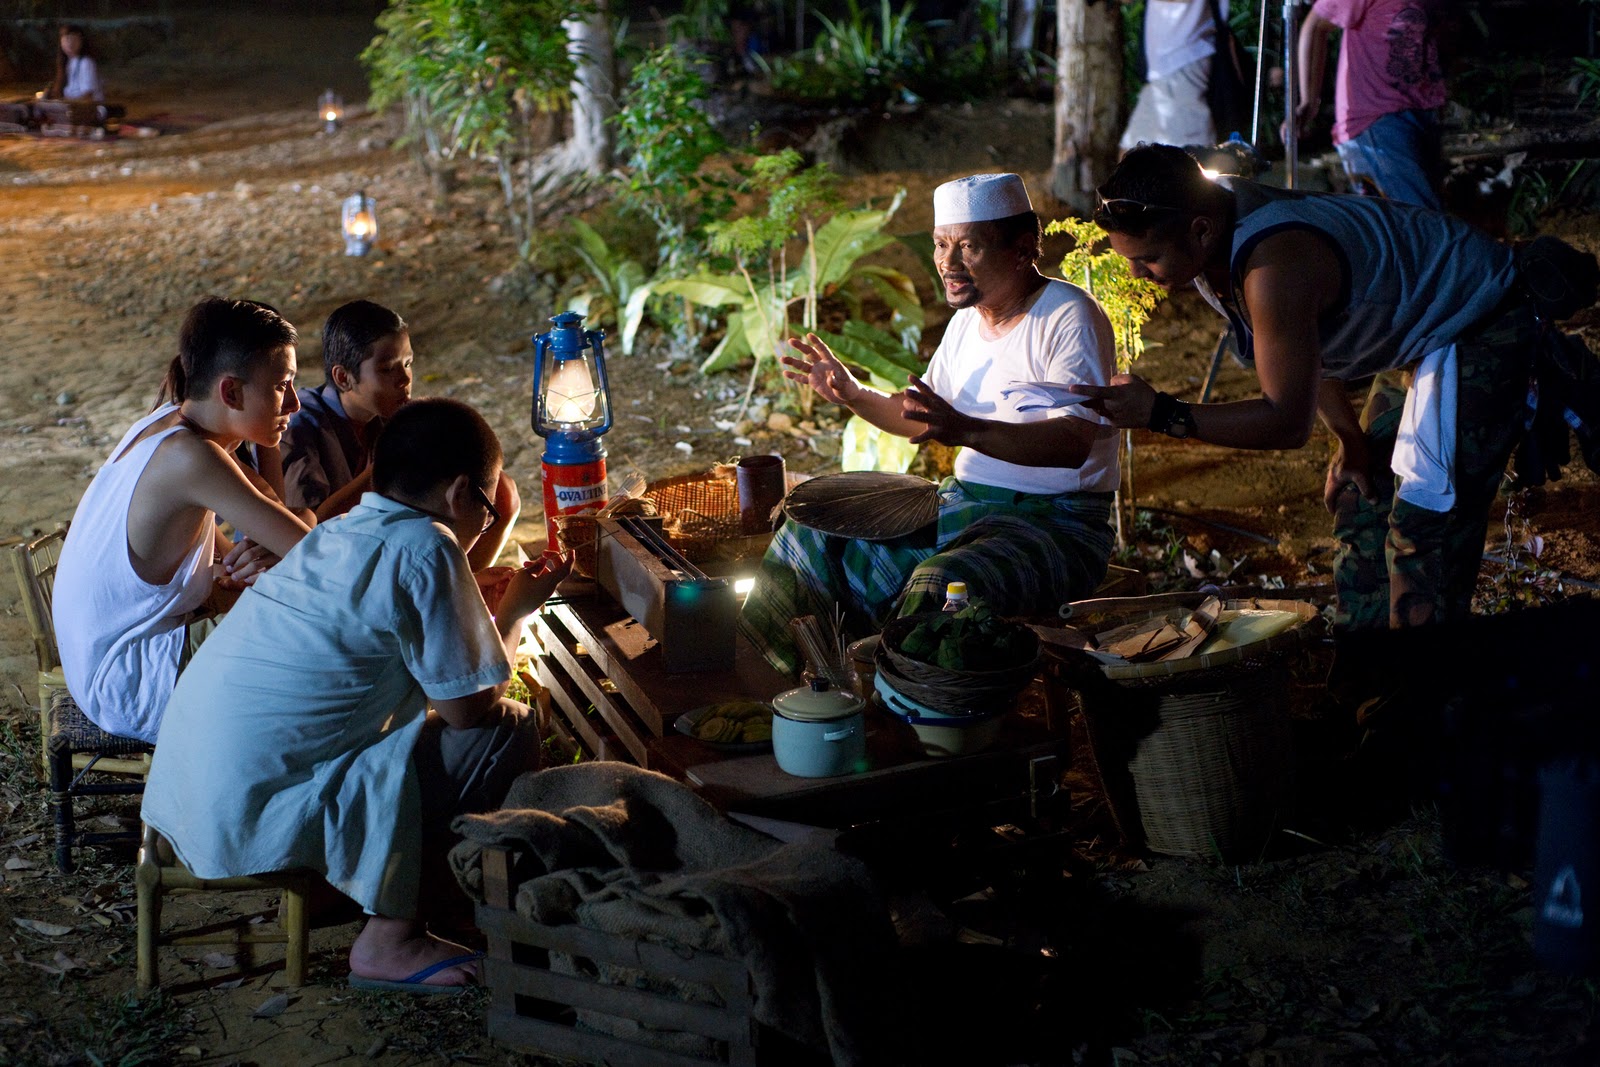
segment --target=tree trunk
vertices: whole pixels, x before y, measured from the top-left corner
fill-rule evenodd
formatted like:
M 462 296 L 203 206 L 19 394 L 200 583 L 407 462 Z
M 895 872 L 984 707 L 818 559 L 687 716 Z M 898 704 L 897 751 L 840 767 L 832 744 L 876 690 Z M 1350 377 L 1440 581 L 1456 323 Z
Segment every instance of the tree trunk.
M 1080 214 L 1088 215 L 1096 205 L 1095 190 L 1115 165 L 1122 122 L 1121 28 L 1118 6 L 1106 0 L 1057 0 L 1058 36 L 1055 149 L 1051 181 L 1051 194 Z
M 613 129 L 608 121 L 617 111 L 615 65 L 606 0 L 601 0 L 595 11 L 584 19 L 569 20 L 564 25 L 569 35 L 569 49 L 577 62 L 577 73 L 572 85 L 573 99 L 572 108 L 573 134 L 567 151 L 568 161 L 574 170 L 600 176 L 611 168 L 614 143 Z

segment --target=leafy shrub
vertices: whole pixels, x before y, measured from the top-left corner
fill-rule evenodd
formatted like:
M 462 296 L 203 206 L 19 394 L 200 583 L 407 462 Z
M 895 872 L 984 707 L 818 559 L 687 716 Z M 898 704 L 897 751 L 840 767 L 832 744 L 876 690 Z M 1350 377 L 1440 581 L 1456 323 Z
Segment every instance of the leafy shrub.
M 632 71 L 614 122 L 618 132 L 618 146 L 626 174 L 617 187 L 622 207 L 645 215 L 656 227 L 662 266 L 672 275 L 684 264 L 702 259 L 707 251 L 706 225 L 727 215 L 733 204 L 726 179 L 707 173 L 706 164 L 729 148 L 703 109 L 708 87 L 693 69 L 694 57 L 667 46 L 650 53 Z
M 855 0 L 847 0 L 846 14 L 837 21 L 819 13 L 815 16 L 824 28 L 809 53 L 765 61 L 775 92 L 802 99 L 877 108 L 908 92 L 915 94 L 922 85 L 929 64 L 923 29 L 913 20 L 915 5 L 909 2 L 896 13 L 889 0 L 880 0 L 876 19 L 865 13 Z
M 390 0 L 389 7 L 376 18 L 380 33 L 359 57 L 369 72 L 373 106 L 382 107 L 399 102 L 405 106 L 408 138 L 421 141 L 432 159 L 492 159 L 499 176 L 508 213 L 525 255 L 534 231 L 534 205 L 527 168 L 518 169 L 515 161 L 532 155 L 531 120 L 537 112 L 565 105 L 576 66 L 562 21 L 590 10 L 587 0 L 532 0 L 511 5 L 500 0 Z

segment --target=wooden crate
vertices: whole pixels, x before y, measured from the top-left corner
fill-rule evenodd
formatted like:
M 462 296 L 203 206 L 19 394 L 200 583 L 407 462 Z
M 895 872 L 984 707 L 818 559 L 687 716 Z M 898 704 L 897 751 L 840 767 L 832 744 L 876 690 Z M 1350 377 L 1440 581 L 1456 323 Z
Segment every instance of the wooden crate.
M 543 651 L 533 659 L 538 682 L 551 693 L 551 726 L 593 758 L 622 760 L 652 769 L 662 769 L 655 748 L 662 736 L 673 736 L 672 724 L 680 714 L 716 701 L 739 699 L 766 700 L 794 684 L 771 668 L 747 641 L 736 635 L 733 669 L 687 676 L 667 671 L 660 644 L 619 605 L 607 597 L 594 595 L 592 585 L 581 592 L 552 601 L 528 620 Z
M 758 1024 L 750 1017 L 753 1003 L 750 976 L 743 962 L 714 954 L 635 941 L 573 925 L 545 926 L 522 917 L 514 911 L 510 875 L 512 852 L 492 845 L 483 851 L 483 880 L 486 902 L 477 909 L 477 923 L 489 941 L 484 973 L 490 996 L 488 1031 L 492 1039 L 521 1050 L 622 1067 L 703 1067 L 707 1064 L 758 1067 Z M 723 1006 L 687 1002 L 664 993 L 603 983 L 586 977 L 556 973 L 548 967 L 551 950 L 594 961 L 640 969 L 652 977 L 709 986 L 717 992 Z M 575 1010 L 585 1010 L 707 1037 L 717 1043 L 718 1058 L 704 1059 L 576 1027 Z

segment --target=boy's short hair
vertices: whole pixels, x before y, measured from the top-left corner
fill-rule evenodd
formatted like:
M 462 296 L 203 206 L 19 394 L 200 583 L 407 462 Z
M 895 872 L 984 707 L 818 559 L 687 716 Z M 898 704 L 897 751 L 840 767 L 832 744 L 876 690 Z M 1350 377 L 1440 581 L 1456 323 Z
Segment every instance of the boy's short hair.
M 277 310 L 266 304 L 248 300 L 226 299 L 214 296 L 202 299 L 187 312 L 180 330 L 179 351 L 170 364 L 161 394 L 177 403 L 199 396 L 225 376 L 249 378 L 261 357 L 297 342 L 297 330 Z
M 386 496 L 422 497 L 465 473 L 481 488 L 492 488 L 490 478 L 502 458 L 501 446 L 492 428 L 476 410 L 461 402 L 444 398 L 426 398 L 405 403 L 387 422 L 374 445 L 372 483 L 375 491 Z
M 1142 143 L 1124 155 L 1107 181 L 1097 190 L 1100 200 L 1093 220 L 1109 233 L 1121 233 L 1138 238 L 1153 234 L 1156 238 L 1169 238 L 1187 228 L 1188 221 L 1197 216 L 1221 214 L 1229 198 L 1228 191 L 1206 177 L 1197 160 L 1182 148 L 1168 145 Z
M 359 380 L 359 365 L 368 358 L 373 344 L 385 338 L 408 331 L 407 323 L 398 313 L 374 302 L 357 299 L 343 305 L 329 315 L 322 332 L 322 350 L 326 381 L 332 383 L 334 366 L 341 366 Z

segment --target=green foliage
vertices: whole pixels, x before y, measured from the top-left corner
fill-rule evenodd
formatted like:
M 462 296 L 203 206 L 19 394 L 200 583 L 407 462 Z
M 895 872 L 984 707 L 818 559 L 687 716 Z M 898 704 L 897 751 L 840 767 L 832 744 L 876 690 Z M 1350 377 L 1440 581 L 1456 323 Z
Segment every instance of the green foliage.
M 846 0 L 846 13 L 836 21 L 820 13 L 815 15 L 824 28 L 808 54 L 765 61 L 773 88 L 777 92 L 802 99 L 852 105 L 878 107 L 908 92 L 914 93 L 922 84 L 930 66 L 922 26 L 914 20 L 915 4 L 908 2 L 897 13 L 889 0 L 879 0 L 876 18 L 864 11 L 856 0 Z
M 1165 292 L 1153 282 L 1133 276 L 1125 259 L 1106 246 L 1103 250 L 1095 251 L 1107 238 L 1105 231 L 1092 221 L 1067 218 L 1047 223 L 1046 234 L 1066 233 L 1075 240 L 1074 247 L 1063 259 L 1060 266 L 1063 278 L 1081 285 L 1095 296 L 1107 313 L 1115 335 L 1119 370 L 1126 371 L 1143 352 L 1142 327 Z
M 1600 59 L 1584 57 L 1578 57 L 1573 60 L 1574 82 L 1578 93 L 1576 108 L 1581 109 L 1591 104 L 1600 104 Z
M 1001 670 L 1024 664 L 1037 650 L 1037 641 L 1027 626 L 1001 621 L 981 599 L 975 598 L 959 612 L 943 613 L 919 623 L 901 640 L 899 651 L 908 657 L 951 670 Z
M 817 328 L 816 333 L 841 361 L 865 371 L 870 384 L 877 389 L 891 393 L 904 388 L 909 374 L 923 372 L 925 363 L 918 354 L 922 322 L 922 306 L 915 304 L 915 315 L 904 315 L 896 310 L 893 324 L 900 324 L 899 333 L 892 333 L 855 318 L 847 320 L 838 334 Z M 841 469 L 905 472 L 915 460 L 920 448 L 906 438 L 886 432 L 859 416 L 852 415 L 847 421 L 841 441 Z
M 380 33 L 360 56 L 369 73 L 373 105 L 405 104 L 408 136 L 422 141 L 432 158 L 489 158 L 495 162 L 513 227 L 525 246 L 534 227 L 531 191 L 520 187 L 513 157 L 531 155 L 530 121 L 535 113 L 564 105 L 576 68 L 562 20 L 588 12 L 588 0 L 530 0 L 513 4 L 495 0 L 394 0 L 376 19 Z
M 1496 614 L 1549 605 L 1565 598 L 1567 594 L 1560 573 L 1544 566 L 1541 561 L 1545 541 L 1535 530 L 1529 515 L 1532 493 L 1528 490 L 1521 490 L 1507 496 L 1504 520 L 1505 541 L 1500 569 L 1490 576 L 1481 576 L 1472 607 L 1479 613 Z
M 589 275 L 589 283 L 581 288 L 569 301 L 567 309 L 584 316 L 590 325 L 606 327 L 613 334 L 622 326 L 621 346 L 624 354 L 631 354 L 644 309 L 644 296 L 635 301 L 635 293 L 644 292 L 648 296 L 646 268 L 637 261 L 616 250 L 592 227 L 579 218 L 569 220 L 572 236 L 567 243 Z
M 730 39 L 728 26 L 729 0 L 685 0 L 682 11 L 668 16 L 666 20 L 667 36 L 673 40 L 687 40 L 726 44 Z
M 703 259 L 706 251 L 706 225 L 729 214 L 733 202 L 725 180 L 705 173 L 706 163 L 727 150 L 726 142 L 711 123 L 702 106 L 709 90 L 692 68 L 692 59 L 668 47 L 652 52 L 633 68 L 614 121 L 618 134 L 618 148 L 628 175 L 619 183 L 618 192 L 623 208 L 643 214 L 656 226 L 662 266 L 669 275 L 679 273 L 683 264 Z
M 1514 236 L 1526 236 L 1537 231 L 1541 218 L 1558 204 L 1575 178 L 1582 169 L 1585 162 L 1580 160 L 1572 164 L 1560 181 L 1554 181 L 1542 170 L 1530 166 L 1518 171 L 1513 181 L 1507 211 L 1507 229 Z
M 1122 23 L 1122 56 L 1123 84 L 1127 110 L 1131 114 L 1143 83 L 1141 73 L 1144 69 L 1142 28 L 1145 14 L 1145 0 L 1129 0 L 1120 6 L 1119 11 Z
M 791 309 L 800 304 L 799 326 L 804 331 L 816 330 L 818 302 L 825 296 L 844 295 L 861 285 L 895 302 L 891 305 L 904 323 L 921 326 L 921 309 L 909 280 L 896 271 L 859 262 L 895 240 L 882 232 L 904 198 L 902 190 L 887 209 L 838 211 L 818 227 L 818 221 L 838 204 L 833 175 L 823 166 L 803 169 L 800 155 L 791 150 L 755 160 L 744 188 L 764 204 L 762 211 L 708 226 L 711 250 L 734 258 L 737 274 L 704 273 L 658 283 L 655 288 L 707 306 L 730 308 L 724 338 L 701 367 L 706 372 L 727 369 L 753 356 L 752 386 L 765 360 L 775 357 L 783 341 L 792 335 Z M 790 245 L 802 240 L 798 254 L 790 259 Z

